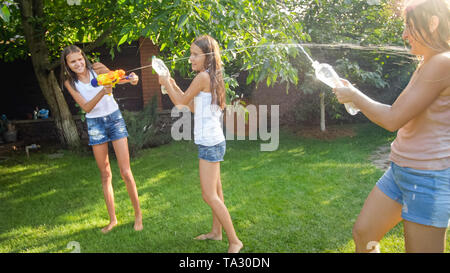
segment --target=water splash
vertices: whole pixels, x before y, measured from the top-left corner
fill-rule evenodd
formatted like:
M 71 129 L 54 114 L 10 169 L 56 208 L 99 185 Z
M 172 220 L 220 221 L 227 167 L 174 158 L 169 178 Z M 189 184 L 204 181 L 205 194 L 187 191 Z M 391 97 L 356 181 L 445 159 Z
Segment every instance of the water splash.
M 238 48 L 234 48 L 222 50 L 221 53 L 222 54 L 229 51 L 234 51 L 238 53 L 242 53 L 245 50 L 252 48 L 263 48 L 272 47 L 270 48 L 282 46 L 283 47 L 296 47 L 301 49 L 301 50 L 313 65 L 314 61 L 309 54 L 305 51 L 304 47 L 300 44 L 287 44 L 279 43 L 277 44 L 269 44 L 261 45 L 249 46 Z M 166 64 L 169 65 L 174 62 L 189 60 L 190 57 L 181 57 L 176 59 L 163 62 Z M 150 65 L 143 66 L 129 70 L 127 70 L 127 73 L 134 71 L 152 67 L 151 63 Z M 213 53 L 205 53 L 201 55 L 208 55 Z

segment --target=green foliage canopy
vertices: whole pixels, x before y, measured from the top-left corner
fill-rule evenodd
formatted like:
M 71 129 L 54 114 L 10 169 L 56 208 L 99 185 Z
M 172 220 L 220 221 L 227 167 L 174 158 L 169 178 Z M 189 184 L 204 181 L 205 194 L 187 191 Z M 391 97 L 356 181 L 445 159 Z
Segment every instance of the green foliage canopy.
M 134 41 L 141 37 L 148 37 L 158 46 L 166 61 L 172 61 L 172 68 L 186 75 L 190 72 L 187 60 L 190 45 L 198 35 L 209 34 L 218 40 L 222 48 L 223 60 L 229 76 L 244 70 L 248 71 L 247 83 L 263 81 L 270 85 L 278 81 L 298 84 L 298 72 L 289 60 L 299 54 L 298 48 L 291 45 L 306 42 L 322 43 L 343 42 L 366 44 L 401 44 L 400 34 L 402 24 L 398 17 L 399 8 L 394 0 L 365 1 L 355 0 L 308 0 L 304 1 L 284 0 L 122 0 L 101 1 L 91 0 L 67 1 L 56 1 L 44 0 L 44 16 L 35 19 L 37 25 L 45 28 L 45 39 L 54 68 L 57 64 L 61 49 L 69 44 L 80 43 L 93 43 L 84 50 L 90 52 L 96 47 L 106 43 L 109 47 L 112 56 L 122 43 Z M 0 18 L 0 59 L 11 61 L 29 54 L 21 23 L 22 18 L 16 2 L 9 0 L 2 3 Z

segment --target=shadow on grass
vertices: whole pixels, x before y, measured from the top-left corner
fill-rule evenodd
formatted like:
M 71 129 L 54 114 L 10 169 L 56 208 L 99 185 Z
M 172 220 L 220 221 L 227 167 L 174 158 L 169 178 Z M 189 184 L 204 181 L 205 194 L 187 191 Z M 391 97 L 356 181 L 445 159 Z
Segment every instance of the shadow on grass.
M 100 229 L 108 223 L 99 174 L 93 158 L 68 155 L 61 159 L 51 160 L 34 160 L 28 165 L 13 164 L 0 171 L 9 177 L 0 179 L 0 195 L 2 219 L 0 238 L 0 250 L 10 252 L 70 252 L 66 247 L 70 241 L 79 242 L 83 252 L 227 252 L 227 240 L 224 232 L 222 242 L 210 241 L 193 241 L 194 236 L 210 231 L 212 219 L 210 208 L 202 201 L 198 172 L 197 150 L 193 142 L 172 142 L 171 144 L 144 151 L 141 157 L 131 160 L 132 168 L 137 185 L 144 221 L 144 230 L 138 233 L 133 230 L 134 217 L 132 207 L 125 186 L 121 180 L 115 160 L 111 160 L 117 217 L 121 224 L 108 234 L 101 234 Z M 363 126 L 356 137 L 325 141 L 299 138 L 288 133 L 281 133 L 279 150 L 272 152 L 260 152 L 260 141 L 228 141 L 225 160 L 221 165 L 221 173 L 225 202 L 230 212 L 237 233 L 245 246 L 242 252 L 337 252 L 351 242 L 351 229 L 365 199 L 377 180 L 382 174 L 366 158 L 377 145 L 385 143 L 389 136 L 373 127 Z

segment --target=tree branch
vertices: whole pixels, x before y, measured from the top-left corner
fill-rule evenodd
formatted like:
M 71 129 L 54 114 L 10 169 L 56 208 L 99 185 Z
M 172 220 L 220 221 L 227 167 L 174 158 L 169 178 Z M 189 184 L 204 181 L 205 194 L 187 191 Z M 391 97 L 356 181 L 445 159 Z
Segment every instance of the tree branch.
M 105 31 L 93 42 L 86 46 L 83 50 L 86 53 L 88 53 L 104 44 L 105 41 L 112 32 L 114 29 L 114 24 Z M 58 59 L 51 64 L 49 66 L 48 71 L 53 70 L 59 66 L 60 64 L 60 60 Z

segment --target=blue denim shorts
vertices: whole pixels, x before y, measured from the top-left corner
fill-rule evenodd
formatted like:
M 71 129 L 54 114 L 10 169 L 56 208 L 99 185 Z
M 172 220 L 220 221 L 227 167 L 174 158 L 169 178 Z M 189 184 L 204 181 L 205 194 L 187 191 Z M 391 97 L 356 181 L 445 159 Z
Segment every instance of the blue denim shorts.
M 218 162 L 223 161 L 224 156 L 226 151 L 226 141 L 224 141 L 220 143 L 213 146 L 196 145 L 198 146 L 198 149 L 199 153 L 197 158 L 202 159 L 211 162 Z
M 94 145 L 101 144 L 107 142 L 116 140 L 129 136 L 126 127 L 125 122 L 119 109 L 106 116 L 94 118 L 86 118 L 87 125 L 88 129 L 89 141 L 89 145 Z
M 407 221 L 440 228 L 446 228 L 449 226 L 450 212 L 450 168 L 443 170 L 419 170 L 405 167 L 401 167 L 392 162 L 389 168 L 376 184 L 380 190 L 392 199 L 403 205 L 402 210 L 402 218 Z

